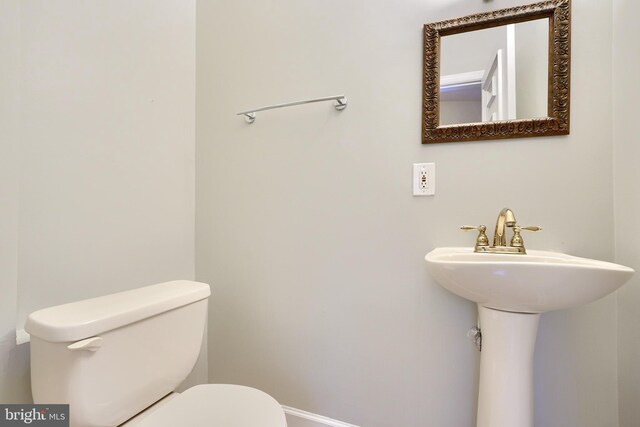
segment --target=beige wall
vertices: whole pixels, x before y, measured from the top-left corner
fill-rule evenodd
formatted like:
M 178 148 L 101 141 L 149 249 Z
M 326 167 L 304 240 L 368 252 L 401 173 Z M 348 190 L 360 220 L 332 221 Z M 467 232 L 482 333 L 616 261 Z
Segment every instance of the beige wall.
M 640 141 L 635 124 L 638 113 L 638 99 L 640 99 L 640 84 L 637 79 L 640 74 L 640 52 L 638 48 L 640 33 L 636 20 L 640 13 L 640 5 L 634 0 L 614 0 L 613 31 L 614 42 L 613 59 L 613 117 L 615 188 L 616 260 L 640 271 L 640 233 L 637 226 L 640 215 L 640 170 L 637 163 L 640 158 Z M 640 418 L 640 367 L 637 363 L 640 359 L 640 277 L 637 272 L 631 282 L 618 292 L 619 382 L 619 395 L 620 427 L 636 427 Z
M 472 245 L 473 236 L 458 232 L 459 224 L 491 223 L 504 205 L 513 208 L 521 224 L 544 226 L 544 232 L 526 238 L 529 246 L 607 260 L 613 259 L 613 239 L 594 239 L 594 234 L 611 237 L 613 229 L 610 63 L 593 59 L 611 57 L 611 3 L 587 0 L 573 3 L 572 134 L 564 137 L 421 146 L 421 32 L 423 23 L 519 4 L 508 0 L 481 2 L 352 0 L 255 2 L 240 0 L 198 2 L 197 78 L 196 278 L 213 283 L 209 330 L 211 381 L 237 382 L 263 388 L 285 404 L 363 426 L 473 426 L 479 355 L 464 335 L 475 323 L 476 307 L 440 288 L 427 274 L 423 256 L 437 246 Z M 616 297 L 612 296 L 583 308 L 542 315 L 536 359 L 536 426 L 617 427 L 616 350 Z M 342 92 L 350 98 L 349 108 L 339 114 L 328 103 L 261 113 L 251 127 L 234 114 L 244 108 Z M 434 198 L 411 198 L 411 163 L 436 161 L 438 188 Z
M 0 73 L 0 403 L 17 403 L 31 400 L 28 373 L 29 355 L 27 346 L 16 347 L 16 323 L 18 272 L 17 264 L 18 250 L 18 204 L 19 176 L 18 163 L 19 159 L 20 107 L 20 26 L 20 0 L 0 0 Z
M 19 183 L 19 225 L 12 223 L 12 277 L 1 277 L 11 299 L 0 298 L 10 311 L 2 312 L 2 349 L 0 366 L 7 366 L 21 385 L 28 385 L 28 358 L 15 352 L 28 350 L 28 345 L 13 349 L 16 313 L 20 329 L 27 314 L 39 308 L 173 279 L 194 277 L 195 16 L 195 1 L 173 0 L 104 0 L 87 2 L 79 0 L 28 0 L 2 3 L 3 9 L 10 9 L 9 29 L 0 24 L 3 32 L 11 31 L 6 48 L 21 67 L 5 78 L 14 98 L 9 110 L 21 113 L 12 134 L 14 183 Z M 1 388 L 10 400 L 25 400 L 4 378 Z M 206 362 L 196 370 L 206 381 Z M 10 196 L 11 206 L 18 206 L 15 190 Z M 2 137 L 3 163 L 6 142 Z
M 132 2 L 125 0 L 89 2 L 78 0 L 57 1 L 31 0 L 22 2 L 23 94 L 19 272 L 19 312 L 20 318 L 37 308 L 175 278 L 190 278 L 194 270 L 193 223 L 195 47 L 194 33 L 195 3 L 175 0 L 149 0 Z

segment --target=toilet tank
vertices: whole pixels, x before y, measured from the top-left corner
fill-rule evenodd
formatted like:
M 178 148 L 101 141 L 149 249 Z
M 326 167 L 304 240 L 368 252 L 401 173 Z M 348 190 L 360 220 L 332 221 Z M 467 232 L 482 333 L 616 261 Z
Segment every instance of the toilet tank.
M 34 404 L 69 403 L 71 427 L 112 427 L 121 424 L 175 389 L 190 373 L 199 355 L 207 313 L 207 302 L 210 292 L 208 284 L 189 281 L 174 281 L 39 310 L 28 316 L 25 329 L 31 336 L 31 379 Z

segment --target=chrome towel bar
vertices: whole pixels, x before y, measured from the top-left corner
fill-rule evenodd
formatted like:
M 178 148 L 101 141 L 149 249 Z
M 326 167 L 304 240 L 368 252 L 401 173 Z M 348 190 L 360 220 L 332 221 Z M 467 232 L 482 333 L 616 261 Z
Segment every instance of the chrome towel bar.
M 312 99 L 272 105 L 237 113 L 237 115 L 243 115 L 248 123 L 252 123 L 255 121 L 256 113 L 262 111 L 281 108 L 305 104 L 328 101 L 334 101 L 334 107 L 338 110 L 344 110 L 347 106 L 347 98 L 343 95 L 332 96 Z

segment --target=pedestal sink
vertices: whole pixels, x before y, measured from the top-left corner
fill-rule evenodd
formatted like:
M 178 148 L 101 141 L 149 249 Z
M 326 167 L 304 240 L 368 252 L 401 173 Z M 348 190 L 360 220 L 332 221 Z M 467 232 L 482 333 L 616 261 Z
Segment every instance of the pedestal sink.
M 477 427 L 533 427 L 533 355 L 540 313 L 583 305 L 603 297 L 616 290 L 631 278 L 634 270 L 625 266 L 553 252 L 529 250 L 526 255 L 474 253 L 472 248 L 437 248 L 425 256 L 429 272 L 441 286 L 462 297 L 478 304 L 482 343 Z

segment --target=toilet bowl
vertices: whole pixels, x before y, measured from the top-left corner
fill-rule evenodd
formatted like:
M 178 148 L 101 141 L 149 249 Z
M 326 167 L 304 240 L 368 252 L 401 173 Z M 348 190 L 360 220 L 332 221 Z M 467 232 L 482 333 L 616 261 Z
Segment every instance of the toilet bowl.
M 259 390 L 239 385 L 209 384 L 195 386 L 178 395 L 175 391 L 193 369 L 199 353 L 205 326 L 210 289 L 207 284 L 189 281 L 174 281 L 43 309 L 29 315 L 25 328 L 31 336 L 31 363 L 32 393 L 36 404 L 69 403 L 71 427 L 165 427 L 180 425 L 195 427 L 287 427 L 283 409 L 274 398 Z

